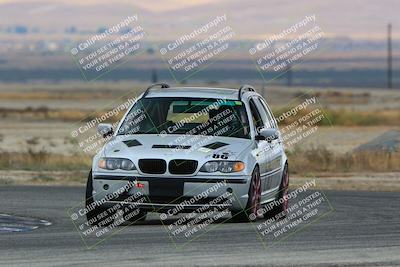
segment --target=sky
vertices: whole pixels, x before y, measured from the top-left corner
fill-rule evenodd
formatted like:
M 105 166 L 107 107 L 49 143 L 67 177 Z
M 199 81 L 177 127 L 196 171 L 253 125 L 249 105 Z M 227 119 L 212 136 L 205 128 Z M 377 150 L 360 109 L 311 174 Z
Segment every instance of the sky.
M 158 12 L 161 12 L 179 9 L 183 7 L 190 7 L 209 3 L 222 2 L 219 0 L 188 0 L 184 1 L 180 0 L 150 0 L 152 1 L 138 0 L 133 1 L 125 0 L 116 1 L 121 4 L 134 5 L 141 8 Z M 0 4 L 3 3 L 25 3 L 29 2 L 36 3 L 42 3 L 47 2 L 47 4 L 56 4 L 60 3 L 80 5 L 83 6 L 88 5 L 103 4 L 107 4 L 111 2 L 108 0 L 51 0 L 47 1 L 39 0 L 0 0 Z

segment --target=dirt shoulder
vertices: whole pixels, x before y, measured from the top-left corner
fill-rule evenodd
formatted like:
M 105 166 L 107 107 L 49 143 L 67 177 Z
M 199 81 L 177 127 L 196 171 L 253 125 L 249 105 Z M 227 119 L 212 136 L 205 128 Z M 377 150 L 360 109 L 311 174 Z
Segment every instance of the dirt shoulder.
M 307 181 L 314 179 L 316 180 L 316 188 L 323 190 L 346 190 L 369 191 L 389 191 L 400 192 L 400 172 L 387 172 L 383 173 L 328 173 L 311 175 L 306 177 L 302 176 L 291 176 L 290 183 L 291 188 L 295 188 L 301 186 Z

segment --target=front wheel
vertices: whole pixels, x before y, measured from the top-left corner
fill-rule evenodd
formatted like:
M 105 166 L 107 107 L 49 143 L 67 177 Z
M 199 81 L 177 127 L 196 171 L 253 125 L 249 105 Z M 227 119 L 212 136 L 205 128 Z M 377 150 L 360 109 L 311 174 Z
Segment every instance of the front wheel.
M 257 213 L 260 208 L 261 192 L 261 181 L 260 174 L 258 166 L 253 170 L 248 196 L 249 196 L 247 204 L 244 210 L 238 211 L 231 211 L 232 215 L 232 219 L 237 222 L 244 222 L 255 221 L 257 218 Z

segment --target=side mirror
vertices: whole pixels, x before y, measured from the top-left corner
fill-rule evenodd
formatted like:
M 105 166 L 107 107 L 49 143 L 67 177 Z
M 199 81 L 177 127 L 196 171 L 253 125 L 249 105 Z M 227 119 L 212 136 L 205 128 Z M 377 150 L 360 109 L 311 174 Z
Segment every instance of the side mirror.
M 270 142 L 279 138 L 279 134 L 277 130 L 272 128 L 262 128 L 264 129 L 260 129 L 259 134 L 254 138 L 257 140 L 264 140 Z
M 113 130 L 112 125 L 107 123 L 99 123 L 97 127 L 98 133 L 99 133 L 104 137 L 102 138 L 106 138 L 108 136 L 112 135 L 114 133 Z

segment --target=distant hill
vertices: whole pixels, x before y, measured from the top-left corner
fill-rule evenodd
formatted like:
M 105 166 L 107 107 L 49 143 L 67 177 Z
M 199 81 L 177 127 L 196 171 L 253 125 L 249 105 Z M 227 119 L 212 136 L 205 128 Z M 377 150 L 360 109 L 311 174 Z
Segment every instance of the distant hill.
M 64 32 L 67 28 L 74 26 L 79 30 L 94 30 L 104 26 L 109 26 L 117 23 L 129 15 L 138 14 L 146 30 L 156 39 L 171 38 L 171 36 L 192 31 L 196 27 L 205 23 L 217 15 L 227 14 L 228 22 L 240 38 L 262 38 L 268 34 L 277 33 L 308 15 L 316 14 L 318 25 L 330 36 L 347 36 L 355 38 L 385 38 L 387 22 L 392 21 L 395 37 L 400 38 L 400 17 L 397 13 L 400 9 L 400 1 L 392 0 L 355 0 L 351 1 L 343 0 L 334 0 L 314 1 L 300 0 L 296 1 L 288 0 L 258 0 L 246 1 L 224 0 L 220 1 L 198 0 L 193 2 L 198 4 L 185 5 L 183 1 L 170 0 L 142 1 L 120 1 L 120 5 L 114 2 L 102 0 L 94 1 L 62 0 L 52 1 L 48 0 L 36 1 L 31 0 L 15 1 L 0 0 L 0 27 L 4 28 L 12 25 L 19 25 L 39 28 L 44 31 Z

